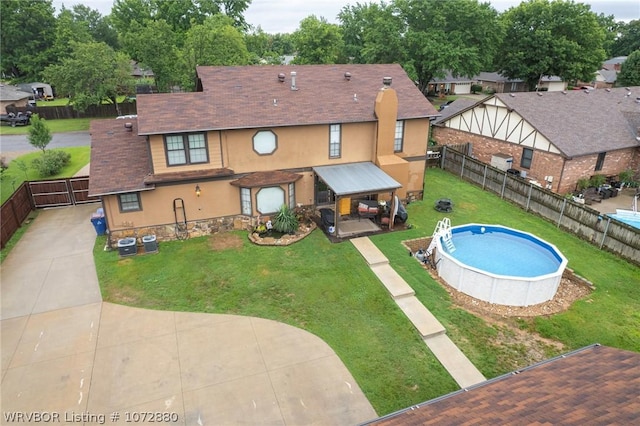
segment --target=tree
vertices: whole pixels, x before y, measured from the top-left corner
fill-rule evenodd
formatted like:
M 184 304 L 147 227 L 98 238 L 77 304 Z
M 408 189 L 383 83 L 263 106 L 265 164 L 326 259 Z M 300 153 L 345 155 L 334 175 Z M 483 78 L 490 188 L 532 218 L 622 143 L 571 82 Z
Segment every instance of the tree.
M 417 80 L 420 90 L 426 95 L 429 83 L 435 77 L 444 77 L 447 71 L 456 76 L 473 76 L 486 69 L 491 68 L 497 52 L 497 48 L 502 39 L 503 31 L 498 19 L 498 12 L 487 3 L 480 3 L 476 0 L 451 0 L 447 1 L 431 0 L 398 0 L 394 2 L 406 26 L 404 43 L 407 57 L 404 66 L 410 76 Z
M 50 49 L 53 45 L 55 24 L 54 11 L 51 1 L 23 0 L 19 1 L 0 1 L 0 14 L 2 21 L 0 28 L 0 58 L 1 70 L 5 75 L 14 77 L 22 81 L 36 81 L 40 79 L 40 73 L 45 66 L 53 62 Z
M 503 75 L 509 78 L 525 80 L 532 91 L 542 76 L 558 76 L 567 81 L 591 81 L 605 58 L 605 52 L 603 46 L 605 39 L 604 31 L 595 14 L 591 12 L 588 5 L 562 0 L 529 0 L 505 12 L 502 17 L 507 29 L 507 34 L 501 47 L 498 59 L 498 66 Z
M 186 35 L 184 47 L 181 53 L 182 61 L 182 82 L 183 88 L 193 88 L 195 84 L 195 68 L 199 65 L 247 65 L 249 61 L 249 53 L 246 47 L 243 36 L 233 25 L 233 20 L 223 15 L 216 15 L 206 19 L 202 25 L 195 25 L 190 28 Z
M 103 42 L 115 49 L 118 48 L 118 34 L 111 24 L 111 19 L 107 16 L 103 17 L 98 10 L 93 9 L 81 4 L 77 4 L 72 7 L 72 14 L 75 22 L 84 24 L 95 42 Z
M 337 62 L 343 49 L 344 44 L 342 40 L 341 28 L 337 25 L 328 23 L 325 18 L 312 15 L 303 19 L 300 23 L 299 29 L 292 34 L 292 38 L 297 55 L 294 61 L 297 64 L 332 64 Z
M 160 92 L 167 92 L 174 85 L 178 84 L 180 79 L 178 72 L 179 51 L 177 47 L 178 43 L 178 37 L 167 22 L 163 20 L 145 21 L 144 24 L 132 23 L 130 30 L 121 37 L 122 46 L 129 54 L 133 58 L 153 71 L 156 86 Z
M 269 34 L 265 33 L 259 25 L 246 34 L 244 36 L 245 43 L 248 51 L 251 57 L 249 62 L 254 64 L 263 63 L 280 64 L 280 54 L 272 50 L 273 43 L 273 37 Z
M 47 80 L 56 87 L 59 95 L 68 96 L 77 110 L 84 111 L 90 105 L 98 105 L 105 101 L 109 101 L 114 105 L 116 114 L 121 115 L 117 102 L 117 96 L 131 93 L 133 85 L 131 70 L 130 59 L 122 53 L 118 53 L 104 43 L 73 43 L 70 57 L 63 59 L 60 64 L 48 66 L 43 73 Z
M 402 62 L 405 55 L 405 48 L 402 36 L 404 32 L 404 24 L 394 7 L 383 2 L 379 5 L 374 3 L 349 5 L 343 7 L 338 16 L 342 26 L 344 45 L 344 55 L 350 62 L 361 63 L 389 63 Z
M 621 86 L 640 86 L 640 50 L 636 50 L 629 55 L 625 61 L 621 64 L 621 68 L 617 78 L 617 84 Z
M 640 49 L 640 20 L 633 20 L 626 24 L 620 21 L 618 29 L 619 33 L 618 37 L 615 39 L 611 48 L 611 57 L 622 56 L 627 56 L 636 50 Z
M 31 118 L 31 125 L 28 132 L 28 140 L 31 145 L 38 149 L 42 149 L 43 155 L 47 146 L 50 142 L 52 138 L 50 131 L 44 120 L 39 118 L 38 114 L 34 114 Z
M 52 49 L 53 53 L 52 56 L 56 58 L 58 62 L 66 57 L 70 56 L 72 48 L 72 42 L 86 43 L 94 40 L 89 32 L 88 23 L 85 21 L 76 21 L 72 11 L 63 7 L 56 20 L 55 31 L 55 38 Z

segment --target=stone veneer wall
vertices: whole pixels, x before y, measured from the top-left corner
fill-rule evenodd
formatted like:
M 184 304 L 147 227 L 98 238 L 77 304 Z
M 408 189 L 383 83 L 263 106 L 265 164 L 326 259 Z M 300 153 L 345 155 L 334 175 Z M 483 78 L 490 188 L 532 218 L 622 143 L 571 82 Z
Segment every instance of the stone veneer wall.
M 258 218 L 238 215 L 236 216 L 214 218 L 203 220 L 187 222 L 188 238 L 196 237 L 235 230 L 245 230 L 250 231 L 257 224 Z M 169 241 L 179 239 L 175 224 L 166 224 L 147 227 L 133 228 L 111 232 L 108 235 L 108 244 L 112 247 L 117 247 L 118 240 L 127 237 L 134 237 L 138 240 L 138 244 L 142 244 L 141 238 L 147 235 L 155 235 L 158 241 Z M 264 215 L 261 220 L 265 220 Z

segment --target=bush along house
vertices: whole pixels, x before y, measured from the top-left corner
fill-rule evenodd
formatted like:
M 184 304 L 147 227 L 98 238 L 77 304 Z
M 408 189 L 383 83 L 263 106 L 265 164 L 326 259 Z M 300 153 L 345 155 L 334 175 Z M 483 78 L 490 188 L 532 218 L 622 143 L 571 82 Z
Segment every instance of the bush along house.
M 348 65 L 197 67 L 197 92 L 139 95 L 137 101 L 137 117 L 92 121 L 91 127 L 92 142 L 89 194 L 101 197 L 111 243 L 126 236 L 156 235 L 161 240 L 208 234 L 231 229 L 249 229 L 286 205 L 290 207 L 326 207 L 336 212 L 335 234 L 339 236 L 340 218 L 357 212 L 358 200 L 411 201 L 422 197 L 430 121 L 438 114 L 399 65 Z

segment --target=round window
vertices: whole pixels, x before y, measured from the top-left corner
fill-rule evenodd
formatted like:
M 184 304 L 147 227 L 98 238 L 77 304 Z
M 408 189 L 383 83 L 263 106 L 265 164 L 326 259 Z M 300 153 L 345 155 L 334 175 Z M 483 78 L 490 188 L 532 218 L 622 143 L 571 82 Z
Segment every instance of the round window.
M 272 154 L 276 150 L 277 146 L 277 137 L 272 131 L 268 130 L 266 131 L 260 131 L 255 134 L 253 138 L 253 148 L 258 154 L 263 155 Z

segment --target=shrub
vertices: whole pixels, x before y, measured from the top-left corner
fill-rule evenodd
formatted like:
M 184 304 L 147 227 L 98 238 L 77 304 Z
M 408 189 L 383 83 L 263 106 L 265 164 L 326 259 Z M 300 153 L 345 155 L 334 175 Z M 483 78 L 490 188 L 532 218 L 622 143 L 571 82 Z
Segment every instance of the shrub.
M 476 84 L 472 84 L 471 87 L 471 92 L 474 94 L 481 92 L 482 92 L 483 88 L 482 85 Z
M 598 174 L 597 175 L 593 175 L 590 180 L 590 186 L 597 188 L 598 188 L 603 185 L 606 181 L 606 177 L 604 175 Z
M 41 177 L 49 177 L 57 174 L 70 162 L 70 154 L 61 150 L 48 150 L 43 153 L 41 157 L 34 159 L 31 166 L 36 170 Z
M 280 209 L 276 214 L 273 220 L 273 228 L 277 231 L 284 233 L 292 234 L 297 230 L 299 225 L 296 217 L 292 210 L 286 205 L 282 205 Z

